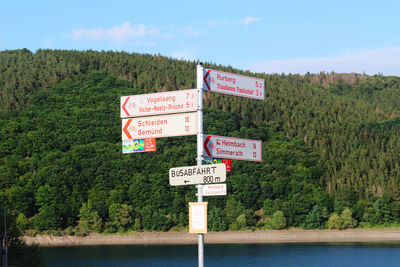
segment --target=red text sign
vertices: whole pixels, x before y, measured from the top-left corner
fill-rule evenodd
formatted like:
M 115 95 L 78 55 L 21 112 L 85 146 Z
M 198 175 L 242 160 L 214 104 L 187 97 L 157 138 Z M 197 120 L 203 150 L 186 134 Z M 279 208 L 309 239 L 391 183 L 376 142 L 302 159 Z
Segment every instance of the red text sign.
M 240 138 L 226 137 L 210 135 L 204 135 L 204 156 L 212 157 L 217 158 L 221 158 L 242 160 L 255 161 L 262 161 L 262 142 L 259 140 L 242 139 Z
M 122 140 L 135 139 L 152 138 L 167 137 L 172 136 L 195 135 L 197 132 L 197 117 L 195 112 L 193 113 L 184 113 L 168 115 L 144 117 L 127 119 L 122 119 Z
M 130 117 L 134 117 L 175 113 L 189 112 L 197 110 L 197 89 L 191 89 L 189 90 L 171 91 L 167 92 L 148 94 L 137 95 L 129 96 L 121 96 L 121 118 Z
M 265 82 L 264 79 L 256 78 L 235 74 L 214 70 L 204 68 L 203 70 L 204 90 L 245 97 L 262 100 L 264 100 L 264 86 Z
M 208 185 L 203 185 L 202 190 L 203 196 L 213 196 L 226 195 L 227 193 L 226 184 L 206 184 Z

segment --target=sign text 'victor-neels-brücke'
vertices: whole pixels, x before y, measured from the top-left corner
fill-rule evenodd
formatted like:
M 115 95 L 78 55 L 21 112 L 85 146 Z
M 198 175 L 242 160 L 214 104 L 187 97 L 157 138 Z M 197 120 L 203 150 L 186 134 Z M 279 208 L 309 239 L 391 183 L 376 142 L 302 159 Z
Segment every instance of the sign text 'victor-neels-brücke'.
M 178 113 L 196 111 L 197 109 L 197 89 L 186 90 L 172 91 L 157 93 L 126 96 L 121 96 L 121 118 L 166 114 L 173 113 Z

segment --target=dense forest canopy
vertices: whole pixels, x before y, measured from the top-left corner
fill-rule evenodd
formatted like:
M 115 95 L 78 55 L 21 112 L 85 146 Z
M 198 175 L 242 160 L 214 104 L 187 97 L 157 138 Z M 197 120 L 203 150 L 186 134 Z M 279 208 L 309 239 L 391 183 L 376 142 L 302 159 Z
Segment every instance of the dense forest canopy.
M 121 154 L 120 96 L 195 88 L 196 82 L 196 62 L 171 59 L 158 55 L 96 51 L 39 50 L 34 53 L 24 50 L 0 51 L 0 200 L 16 218 L 21 230 L 32 228 L 40 231 L 78 228 L 86 231 L 149 230 L 166 230 L 188 226 L 187 202 L 196 200 L 194 186 L 170 187 L 168 180 L 168 170 L 172 167 L 195 165 L 196 140 L 194 136 L 157 139 L 157 152 L 128 154 Z M 205 198 L 209 203 L 209 230 L 240 229 L 244 227 L 281 228 L 293 226 L 307 228 L 343 228 L 361 225 L 393 224 L 400 223 L 400 110 L 400 77 L 378 75 L 322 73 L 301 75 L 261 74 L 205 63 L 206 67 L 265 79 L 265 101 L 256 100 L 214 93 L 204 93 L 204 132 L 208 134 L 263 140 L 263 162 L 232 161 L 232 172 L 227 178 L 228 196 Z

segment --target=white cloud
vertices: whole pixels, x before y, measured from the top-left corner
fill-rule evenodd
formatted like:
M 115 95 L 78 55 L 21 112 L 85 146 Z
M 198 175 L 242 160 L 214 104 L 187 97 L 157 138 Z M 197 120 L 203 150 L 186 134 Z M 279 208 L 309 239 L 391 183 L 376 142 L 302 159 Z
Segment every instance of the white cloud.
M 153 36 L 158 34 L 159 32 L 158 28 L 150 27 L 142 24 L 138 25 L 133 25 L 129 22 L 124 22 L 119 26 L 115 26 L 108 29 L 101 28 L 87 29 L 82 28 L 73 30 L 71 36 L 72 40 L 85 40 L 106 41 L 110 41 L 118 43 L 124 43 L 129 40 L 141 37 L 148 36 Z
M 193 24 L 187 26 L 182 29 L 185 35 L 189 37 L 196 37 L 204 33 L 204 30 L 195 30 Z
M 243 24 L 248 25 L 254 22 L 262 20 L 260 19 L 262 18 L 254 17 L 245 17 L 242 21 Z
M 268 60 L 258 62 L 248 67 L 251 70 L 256 72 L 275 73 L 297 73 L 304 74 L 308 72 L 313 73 L 318 73 L 322 71 L 329 72 L 333 71 L 337 73 L 349 73 L 353 72 L 360 73 L 364 73 L 372 75 L 380 73 L 384 75 L 393 75 L 400 76 L 400 47 L 394 47 L 396 48 L 376 49 L 370 49 L 350 51 L 346 52 L 345 54 L 333 57 L 299 58 L 280 60 Z

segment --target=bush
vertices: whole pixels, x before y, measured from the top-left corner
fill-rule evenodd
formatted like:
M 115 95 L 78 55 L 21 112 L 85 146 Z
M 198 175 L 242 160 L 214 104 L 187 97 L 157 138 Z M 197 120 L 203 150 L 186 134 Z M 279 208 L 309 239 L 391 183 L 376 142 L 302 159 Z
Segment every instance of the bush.
M 53 237 L 54 236 L 61 236 L 61 232 L 58 230 L 56 230 L 51 233 Z
M 69 227 L 65 229 L 66 236 L 67 235 L 71 236 L 75 235 L 75 232 L 74 232 L 72 227 L 70 225 Z
M 244 214 L 242 214 L 237 217 L 236 222 L 239 228 L 244 228 L 246 225 L 246 215 Z
M 135 218 L 134 229 L 136 231 L 140 231 L 141 229 L 141 225 L 140 218 Z
M 99 215 L 97 211 L 96 211 L 91 207 L 90 203 L 83 203 L 79 211 L 80 222 L 83 227 L 86 231 L 93 230 L 97 232 L 101 232 L 102 228 L 103 222 Z
M 113 222 L 119 230 L 125 231 L 132 223 L 132 220 L 131 213 L 133 209 L 131 206 L 124 204 L 122 204 L 116 209 L 114 214 L 113 215 Z
M 271 221 L 270 217 L 269 217 L 265 215 L 263 215 L 259 220 L 257 223 L 256 227 L 264 229 L 268 229 L 271 228 L 271 224 L 270 226 Z
M 337 213 L 333 213 L 329 218 L 327 224 L 327 225 L 329 229 L 342 229 L 342 221 L 338 214 Z
M 29 223 L 28 219 L 25 215 L 21 213 L 22 214 L 19 214 L 16 220 L 16 222 L 17 226 L 20 231 L 23 231 L 29 228 Z
M 286 219 L 282 211 L 278 210 L 273 214 L 271 221 L 271 224 L 272 228 L 278 230 L 283 229 L 285 228 L 287 224 Z
M 326 208 L 321 209 L 319 205 L 315 205 L 312 210 L 308 213 L 302 226 L 305 229 L 323 229 L 325 225 L 324 220 L 327 216 Z
M 348 228 L 352 228 L 356 227 L 357 223 L 357 221 L 356 220 L 352 218 L 352 213 L 350 209 L 349 208 L 345 208 L 342 213 L 341 212 L 340 218 L 342 221 L 342 229 Z

